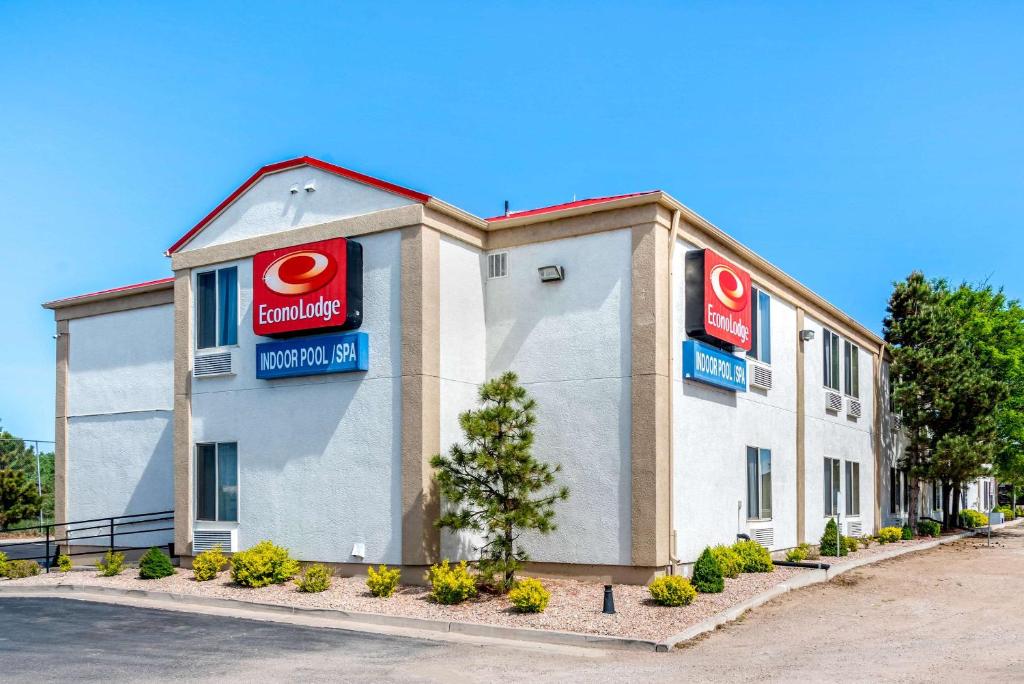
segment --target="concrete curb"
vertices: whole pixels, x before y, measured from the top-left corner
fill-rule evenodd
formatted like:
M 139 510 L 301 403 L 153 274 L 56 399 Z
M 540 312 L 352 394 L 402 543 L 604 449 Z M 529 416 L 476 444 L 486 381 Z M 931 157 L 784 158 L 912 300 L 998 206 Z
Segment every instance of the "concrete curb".
M 484 624 L 346 611 L 337 609 L 322 609 L 258 603 L 226 598 L 194 596 L 167 592 L 68 584 L 52 586 L 30 586 L 0 587 L 0 598 L 18 596 L 38 596 L 42 594 L 55 594 L 85 600 L 91 596 L 118 597 L 136 599 L 145 599 L 173 604 L 178 607 L 211 608 L 227 609 L 256 616 L 274 616 L 280 618 L 291 616 L 316 617 L 331 622 L 336 626 L 358 631 L 367 625 L 406 629 L 424 632 L 423 638 L 430 638 L 430 634 L 458 634 L 467 636 L 564 646 L 622 650 L 655 651 L 657 645 L 655 641 L 601 635 L 498 626 Z
M 809 570 L 760 594 L 712 616 L 697 624 L 658 643 L 655 650 L 659 652 L 666 652 L 680 644 L 712 631 L 723 625 L 736 620 L 744 613 L 790 591 L 829 581 L 835 577 L 857 568 L 916 552 L 930 549 L 981 534 L 981 530 L 971 530 L 910 547 L 894 548 L 892 552 L 844 562 L 833 565 L 827 570 Z M 1024 517 L 1010 522 L 992 526 L 993 531 L 1006 527 L 1024 523 Z

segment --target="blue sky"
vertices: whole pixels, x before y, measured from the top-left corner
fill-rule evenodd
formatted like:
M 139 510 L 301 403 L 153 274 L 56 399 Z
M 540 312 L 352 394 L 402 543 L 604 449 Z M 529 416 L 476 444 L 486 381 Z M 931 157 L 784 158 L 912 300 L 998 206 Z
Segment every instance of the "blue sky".
M 506 198 L 516 210 L 582 197 L 663 188 L 873 329 L 879 330 L 890 282 L 917 268 L 956 280 L 989 278 L 1019 297 L 1023 291 L 1024 216 L 1024 5 L 1017 3 L 636 3 L 410 4 L 391 9 L 307 0 L 301 3 L 64 3 L 0 1 L 0 281 L 4 307 L 0 337 L 0 422 L 25 438 L 53 439 L 53 322 L 41 301 L 169 275 L 163 250 L 260 166 L 306 153 L 436 195 L 482 216 L 499 213 Z

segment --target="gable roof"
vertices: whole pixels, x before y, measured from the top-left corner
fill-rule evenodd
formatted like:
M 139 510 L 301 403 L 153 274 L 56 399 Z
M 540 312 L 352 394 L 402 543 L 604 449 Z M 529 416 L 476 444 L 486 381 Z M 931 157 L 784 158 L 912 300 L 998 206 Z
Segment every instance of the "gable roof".
M 267 165 L 257 171 L 208 214 L 166 250 L 165 254 L 169 256 L 181 248 L 251 187 L 263 177 L 270 174 L 304 166 L 308 166 L 399 195 L 420 203 L 426 203 L 432 200 L 430 196 L 404 187 L 308 156 L 304 156 Z

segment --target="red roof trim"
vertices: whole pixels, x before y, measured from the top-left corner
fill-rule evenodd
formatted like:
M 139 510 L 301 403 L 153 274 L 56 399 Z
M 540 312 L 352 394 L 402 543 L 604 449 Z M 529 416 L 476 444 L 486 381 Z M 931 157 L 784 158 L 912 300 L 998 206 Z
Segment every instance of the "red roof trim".
M 517 218 L 560 211 L 574 208 L 609 202 L 616 200 L 657 193 L 658 191 L 654 190 L 611 196 L 585 199 L 572 202 L 549 206 L 528 210 L 511 212 L 508 216 L 503 215 L 487 218 L 486 221 L 491 222 L 495 222 Z
M 175 252 L 190 240 L 243 193 L 265 175 L 302 166 L 309 166 L 397 194 L 421 203 L 429 202 L 430 196 L 401 186 L 307 156 L 301 157 L 264 166 L 255 173 L 168 249 L 165 254 L 169 255 Z
M 60 305 L 82 299 L 103 295 L 118 293 L 154 286 L 169 284 L 174 283 L 174 276 L 160 279 L 133 284 L 108 289 L 90 293 L 78 295 L 48 302 L 46 306 Z

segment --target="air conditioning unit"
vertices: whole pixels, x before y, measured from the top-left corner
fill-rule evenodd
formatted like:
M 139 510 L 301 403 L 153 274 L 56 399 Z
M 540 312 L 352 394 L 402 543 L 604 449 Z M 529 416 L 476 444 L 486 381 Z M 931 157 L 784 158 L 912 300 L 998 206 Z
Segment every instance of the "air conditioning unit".
M 751 364 L 752 371 L 750 375 L 750 385 L 753 387 L 768 390 L 772 389 L 772 372 L 771 368 L 755 363 Z
M 233 356 L 231 351 L 218 352 L 196 355 L 194 359 L 193 374 L 195 378 L 228 375 L 234 375 L 233 364 Z
M 750 537 L 768 550 L 774 545 L 774 528 L 758 528 L 750 530 Z
M 826 390 L 825 395 L 825 406 L 826 410 L 838 413 L 842 410 L 842 404 L 843 404 L 841 395 L 837 392 Z
M 237 551 L 237 530 L 233 529 L 194 529 L 192 549 L 194 555 L 211 549 L 219 545 L 223 552 L 233 552 Z
M 862 536 L 862 523 L 859 521 L 848 521 L 846 525 L 847 529 L 846 535 L 853 537 L 858 537 Z
M 852 398 L 848 398 L 847 403 L 847 415 L 852 417 L 859 418 L 862 414 L 862 405 L 859 400 Z

